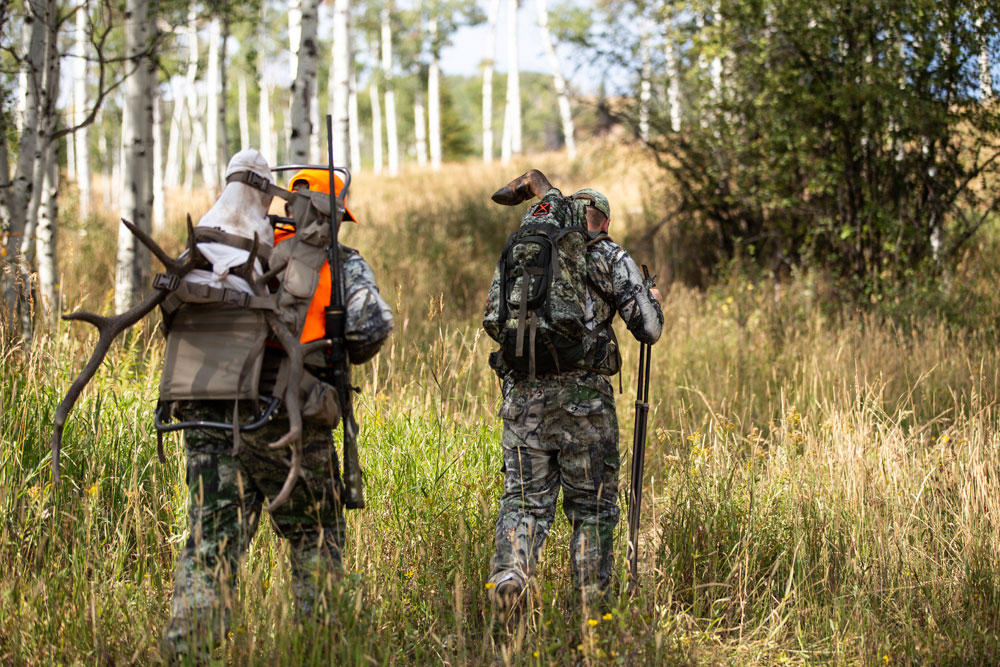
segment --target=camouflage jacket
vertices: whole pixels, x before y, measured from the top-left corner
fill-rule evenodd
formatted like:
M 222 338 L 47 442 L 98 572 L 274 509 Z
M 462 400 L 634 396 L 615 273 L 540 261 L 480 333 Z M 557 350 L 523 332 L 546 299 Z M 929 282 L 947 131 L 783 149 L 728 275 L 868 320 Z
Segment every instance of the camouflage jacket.
M 392 330 L 394 322 L 391 308 L 380 295 L 376 285 L 373 271 L 357 250 L 343 247 L 343 270 L 345 277 L 345 293 L 346 317 L 345 335 L 348 352 L 353 363 L 363 363 L 375 355 Z

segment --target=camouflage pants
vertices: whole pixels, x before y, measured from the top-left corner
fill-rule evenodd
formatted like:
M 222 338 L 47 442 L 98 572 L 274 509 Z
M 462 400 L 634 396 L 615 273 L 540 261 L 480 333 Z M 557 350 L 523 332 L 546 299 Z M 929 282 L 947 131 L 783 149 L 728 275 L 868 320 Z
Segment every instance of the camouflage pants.
M 496 584 L 512 577 L 524 586 L 534 573 L 538 556 L 554 520 L 558 494 L 562 488 L 564 512 L 571 525 L 570 562 L 574 585 L 581 593 L 586 604 L 607 589 L 613 565 L 614 530 L 620 517 L 617 501 L 619 467 L 618 428 L 612 390 L 606 377 L 589 374 L 562 374 L 530 382 L 509 377 L 504 381 L 504 400 L 499 414 L 505 420 L 502 441 L 505 478 L 495 536 L 496 553 L 493 557 L 490 581 Z
M 279 418 L 255 432 L 243 434 L 239 453 L 233 457 L 231 433 L 219 430 L 193 429 L 185 432 L 190 535 L 178 559 L 170 623 L 165 635 L 167 645 L 174 654 L 203 653 L 226 635 L 239 564 L 256 531 L 265 499 L 276 497 L 288 474 L 288 450 L 270 450 L 267 446 L 288 431 L 288 420 Z M 275 532 L 289 542 L 292 565 L 292 587 L 299 615 L 321 614 L 320 593 L 339 574 L 346 527 L 340 503 L 342 484 L 330 429 L 303 424 L 303 473 L 287 502 L 270 515 Z M 232 422 L 231 401 L 194 401 L 181 404 L 180 419 Z

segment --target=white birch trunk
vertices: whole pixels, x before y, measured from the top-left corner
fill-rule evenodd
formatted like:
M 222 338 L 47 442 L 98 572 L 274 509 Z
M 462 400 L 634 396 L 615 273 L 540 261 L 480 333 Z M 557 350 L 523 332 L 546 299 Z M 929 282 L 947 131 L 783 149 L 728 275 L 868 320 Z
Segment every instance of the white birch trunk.
M 166 217 L 163 154 L 162 96 L 158 88 L 154 93 L 152 113 L 152 200 L 153 204 L 152 215 L 152 228 L 157 237 L 166 229 Z
M 126 52 L 135 71 L 126 81 L 126 96 L 125 121 L 127 150 L 122 170 L 128 181 L 121 197 L 122 208 L 121 215 L 146 232 L 151 232 L 152 199 L 152 106 L 155 71 L 153 58 L 140 54 L 152 44 L 151 21 L 148 15 L 148 4 L 143 0 L 126 0 Z M 148 254 L 123 226 L 119 226 L 115 297 L 116 312 L 121 313 L 134 305 L 139 299 L 150 262 Z
M 431 167 L 435 171 L 440 171 L 442 160 L 440 99 L 440 61 L 438 51 L 438 23 L 436 18 L 432 17 L 429 21 L 429 28 L 431 44 L 431 59 L 428 72 L 428 119 L 429 147 Z
M 548 14 L 545 0 L 537 0 L 538 24 L 541 32 L 543 45 L 553 75 L 553 79 L 568 157 L 573 160 L 576 156 L 575 132 L 570 103 L 568 89 L 564 76 L 562 75 L 560 63 L 553 43 L 548 25 Z
M 291 137 L 293 113 L 292 109 L 295 102 L 294 85 L 297 80 L 299 71 L 298 59 L 301 42 L 301 27 L 302 17 L 301 4 L 302 0 L 289 0 L 288 20 L 289 24 L 289 58 L 291 87 L 287 111 L 284 115 L 283 135 L 286 149 L 291 150 Z M 274 148 L 278 152 L 277 140 Z
M 209 43 L 205 85 L 206 85 L 206 96 L 204 170 L 205 186 L 214 198 L 219 194 L 220 172 L 219 161 L 219 97 L 220 77 L 219 58 L 222 28 L 220 19 L 216 16 L 211 19 L 209 26 Z
M 389 8 L 382 9 L 381 18 L 382 66 L 386 84 L 385 101 L 385 118 L 388 155 L 388 171 L 390 176 L 397 176 L 399 171 L 398 132 L 397 133 L 395 95 L 393 75 L 392 37 Z
M 356 76 L 352 59 L 350 64 L 349 89 L 349 127 L 350 161 L 351 169 L 355 171 L 361 171 L 361 159 L 360 138 Z
M 422 167 L 426 166 L 428 160 L 427 145 L 427 126 L 424 103 L 424 94 L 422 90 L 418 89 L 414 96 L 414 133 L 417 163 Z
M 680 72 L 672 35 L 668 33 L 665 45 L 665 54 L 669 80 L 667 93 L 671 122 L 671 129 L 675 132 L 681 131 L 681 104 L 680 81 Z
M 269 88 L 261 79 L 259 94 L 258 114 L 259 136 L 259 149 L 262 155 L 268 160 L 269 164 L 276 164 L 276 152 L 273 144 L 271 140 L 272 134 L 271 118 L 269 100 L 270 93 Z
M 496 46 L 496 25 L 499 8 L 500 0 L 490 0 L 488 11 L 488 29 L 487 54 L 484 64 L 482 94 L 482 129 L 483 159 L 485 163 L 491 163 L 493 159 L 493 77 L 495 64 Z
M 246 79 L 245 75 L 241 72 L 238 77 L 237 83 L 238 87 L 238 114 L 240 133 L 240 145 L 238 150 L 243 150 L 250 147 L 250 137 L 249 120 L 248 97 Z
M 36 171 L 41 176 L 36 182 L 40 184 L 36 234 L 37 243 L 36 260 L 38 271 L 38 287 L 40 299 L 40 310 L 49 322 L 54 322 L 58 311 L 57 297 L 58 288 L 57 233 L 58 207 L 58 165 L 57 144 L 53 137 L 60 122 L 57 104 L 59 95 L 60 57 L 58 41 L 57 2 L 49 2 L 46 17 L 45 73 L 41 101 L 41 121 L 43 129 L 41 136 L 44 143 L 42 158 Z
M 508 70 L 507 103 L 510 128 L 510 151 L 512 155 L 522 154 L 522 129 L 521 106 L 519 86 L 519 58 L 517 20 L 517 15 L 520 5 L 520 0 L 508 0 L 508 29 L 507 52 Z
M 383 168 L 382 118 L 379 88 L 373 76 L 369 88 L 370 101 L 372 110 L 372 137 L 373 159 L 373 172 L 381 175 Z
M 329 83 L 329 102 L 332 118 L 332 135 L 333 155 L 336 166 L 354 167 L 353 154 L 351 147 L 351 75 L 351 67 L 352 51 L 350 43 L 350 0 L 334 0 L 332 59 Z
M 978 55 L 979 73 L 980 95 L 983 102 L 991 100 L 994 96 L 993 83 L 992 79 L 990 57 L 985 37 L 982 30 L 983 21 L 982 17 L 977 17 L 975 23 L 977 35 L 978 34 L 984 37 L 984 45 L 982 46 Z
M 166 153 L 166 161 L 164 179 L 166 187 L 175 188 L 180 184 L 181 166 L 182 121 L 185 103 L 181 87 L 184 84 L 175 82 L 170 84 L 172 93 L 171 118 Z
M 317 0 L 301 0 L 299 43 L 296 47 L 296 76 L 292 86 L 291 115 L 289 140 L 290 162 L 295 163 L 307 163 L 310 158 L 310 143 L 313 133 L 310 105 L 315 97 L 317 74 Z
M 652 74 L 651 49 L 650 42 L 652 38 L 653 27 L 652 22 L 648 17 L 644 16 L 640 20 L 640 37 L 641 69 L 639 104 L 639 131 L 640 139 L 644 142 L 648 142 L 650 137 L 649 120 L 652 84 L 651 80 Z
M 76 24 L 77 31 L 74 52 L 77 57 L 75 70 L 74 85 L 76 104 L 76 115 L 74 125 L 81 125 L 86 118 L 88 65 L 85 59 L 86 49 L 86 7 L 77 9 Z M 88 127 L 83 127 L 74 134 L 76 166 L 76 176 L 79 189 L 80 203 L 80 214 L 83 219 L 89 216 L 91 210 L 92 190 L 88 136 L 89 132 Z

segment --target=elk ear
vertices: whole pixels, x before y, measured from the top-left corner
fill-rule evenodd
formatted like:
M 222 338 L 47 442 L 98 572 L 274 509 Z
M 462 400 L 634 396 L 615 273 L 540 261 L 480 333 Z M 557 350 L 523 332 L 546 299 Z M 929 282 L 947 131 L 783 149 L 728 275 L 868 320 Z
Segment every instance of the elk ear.
M 541 198 L 552 186 L 543 173 L 536 169 L 532 169 L 512 181 L 497 191 L 492 196 L 492 200 L 498 204 L 510 206 L 516 205 L 535 197 Z

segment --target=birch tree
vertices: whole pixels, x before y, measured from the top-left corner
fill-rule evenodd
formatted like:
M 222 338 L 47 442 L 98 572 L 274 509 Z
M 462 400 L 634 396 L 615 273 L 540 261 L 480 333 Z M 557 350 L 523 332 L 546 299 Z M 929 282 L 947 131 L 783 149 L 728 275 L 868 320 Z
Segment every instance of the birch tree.
M 126 149 L 122 169 L 127 181 L 121 197 L 121 215 L 146 232 L 151 232 L 152 198 L 152 146 L 153 87 L 155 76 L 155 64 L 151 51 L 154 37 L 150 3 L 143 0 L 126 0 L 125 38 L 126 53 L 134 70 L 126 81 L 126 105 L 125 109 Z M 150 262 L 146 251 L 123 226 L 119 226 L 117 264 L 115 287 L 115 308 L 118 313 L 124 312 L 139 300 Z
M 369 86 L 369 94 L 371 107 L 372 123 L 373 171 L 377 174 L 381 174 L 383 167 L 383 138 L 382 117 L 379 85 L 376 72 L 371 78 Z M 378 41 L 372 41 L 373 61 L 378 63 Z
M 354 66 L 353 51 L 352 52 L 352 57 L 349 63 L 349 107 L 348 111 L 349 127 L 350 161 L 352 169 L 357 170 L 361 170 L 361 153 L 357 90 L 356 73 Z
M 296 47 L 296 69 L 291 91 L 291 124 L 289 136 L 289 144 L 290 160 L 294 163 L 307 163 L 310 157 L 310 144 L 313 134 L 311 106 L 316 95 L 317 72 L 318 68 L 317 35 L 317 24 L 318 4 L 317 0 L 293 0 L 293 4 L 299 4 L 300 18 L 299 41 Z
M 384 7 L 381 13 L 382 70 L 385 81 L 385 119 L 388 156 L 388 171 L 390 176 L 396 176 L 399 172 L 399 155 L 394 82 L 391 16 L 389 7 Z
M 205 187 L 213 197 L 218 194 L 220 179 L 220 144 L 219 140 L 220 86 L 220 52 L 222 37 L 222 20 L 217 16 L 213 16 L 209 23 L 209 36 L 205 86 L 206 90 L 205 143 Z
M 522 152 L 522 132 L 521 109 L 519 82 L 519 61 L 518 44 L 517 13 L 520 6 L 520 0 L 508 0 L 507 30 L 507 56 L 508 70 L 504 134 L 502 149 L 502 163 L 506 164 L 510 162 L 511 156 Z
M 41 312 L 53 319 L 57 313 L 58 265 L 57 257 L 58 181 L 58 165 L 56 136 L 59 120 L 59 112 L 56 105 L 59 97 L 60 57 L 58 39 L 58 30 L 60 21 L 57 1 L 46 2 L 44 18 L 45 34 L 44 70 L 40 108 L 42 128 L 41 137 L 41 160 L 35 165 L 36 182 L 42 185 L 37 192 L 37 256 L 38 284 Z M 28 242 L 31 243 L 31 235 L 28 231 Z
M 351 64 L 353 53 L 350 42 L 350 0 L 334 0 L 332 59 L 329 86 L 329 104 L 332 116 L 333 132 L 332 140 L 335 163 L 350 168 L 354 166 L 354 156 L 351 147 L 351 113 L 350 108 L 352 96 L 351 85 Z
M 487 18 L 488 24 L 487 53 L 483 63 L 482 108 L 482 129 L 483 161 L 490 164 L 493 159 L 493 113 L 492 104 L 493 92 L 492 85 L 494 70 L 496 50 L 496 23 L 499 10 L 500 0 L 489 0 L 489 6 Z
M 568 156 L 571 160 L 576 157 L 575 132 L 571 110 L 567 85 L 561 71 L 561 66 L 553 42 L 549 28 L 548 15 L 546 0 L 537 0 L 538 24 L 541 33 L 543 46 L 552 72 L 554 87 L 556 92 L 562 127 Z
M 75 63 L 73 84 L 74 88 L 74 125 L 82 126 L 72 136 L 76 166 L 76 178 L 79 190 L 80 216 L 85 219 L 90 215 L 92 196 L 88 128 L 86 124 L 86 111 L 88 64 L 86 58 L 87 28 L 87 5 L 78 8 L 76 14 L 76 32 L 74 46 Z

